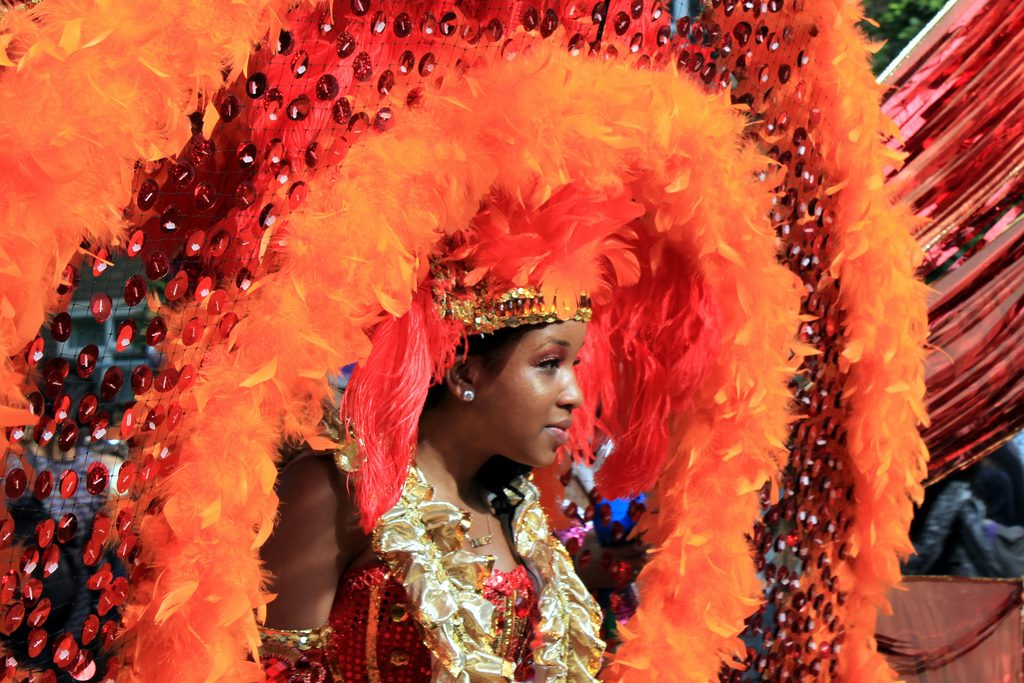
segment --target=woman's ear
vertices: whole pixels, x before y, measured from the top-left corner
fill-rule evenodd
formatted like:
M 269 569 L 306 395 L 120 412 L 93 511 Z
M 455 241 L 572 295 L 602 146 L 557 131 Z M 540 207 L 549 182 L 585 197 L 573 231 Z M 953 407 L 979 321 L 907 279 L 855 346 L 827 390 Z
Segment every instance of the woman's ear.
M 458 361 L 445 372 L 445 384 L 454 396 L 460 400 L 467 402 L 474 401 L 476 394 L 476 386 L 479 379 L 481 369 L 478 360 L 471 357 L 467 357 Z

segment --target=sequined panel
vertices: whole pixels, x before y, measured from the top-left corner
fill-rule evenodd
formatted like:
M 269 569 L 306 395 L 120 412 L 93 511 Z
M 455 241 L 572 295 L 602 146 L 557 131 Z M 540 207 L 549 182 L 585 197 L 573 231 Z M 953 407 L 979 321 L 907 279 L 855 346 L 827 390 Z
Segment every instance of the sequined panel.
M 342 579 L 329 621 L 333 631 L 328 649 L 331 669 L 337 681 L 348 683 L 371 683 L 376 680 L 388 683 L 422 683 L 431 679 L 431 656 L 423 641 L 423 634 L 401 585 L 392 578 L 384 565 L 373 565 L 350 572 Z M 523 568 L 519 567 L 511 573 L 495 572 L 484 582 L 484 596 L 498 607 L 497 625 L 498 643 L 504 643 L 506 658 L 517 663 L 516 675 L 518 680 L 527 680 L 531 669 L 530 650 L 537 618 L 537 599 L 531 580 Z

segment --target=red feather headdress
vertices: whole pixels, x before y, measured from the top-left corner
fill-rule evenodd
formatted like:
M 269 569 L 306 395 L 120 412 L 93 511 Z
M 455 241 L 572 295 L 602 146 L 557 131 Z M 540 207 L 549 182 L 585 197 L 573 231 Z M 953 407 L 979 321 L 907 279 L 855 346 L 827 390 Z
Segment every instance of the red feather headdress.
M 631 223 L 641 216 L 644 208 L 626 193 L 611 197 L 597 195 L 569 184 L 536 206 L 496 191 L 489 196 L 468 228 L 440 241 L 431 259 L 432 266 L 407 312 L 400 317 L 388 316 L 372 331 L 372 352 L 353 374 L 343 401 L 342 414 L 358 441 L 360 469 L 356 482 L 357 496 L 367 530 L 396 502 L 413 456 L 419 418 L 429 388 L 455 360 L 456 350 L 466 334 L 487 333 L 506 327 L 573 319 L 590 321 L 592 300 L 598 305 L 610 303 L 613 287 L 634 284 L 641 273 Z

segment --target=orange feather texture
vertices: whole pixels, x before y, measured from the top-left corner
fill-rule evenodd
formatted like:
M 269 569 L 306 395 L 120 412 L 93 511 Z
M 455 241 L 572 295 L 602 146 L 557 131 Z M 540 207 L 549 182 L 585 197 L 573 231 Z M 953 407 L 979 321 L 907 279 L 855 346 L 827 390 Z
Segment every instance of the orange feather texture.
M 632 233 L 626 226 L 643 214 L 645 208 L 627 193 L 611 196 L 582 191 L 578 187 L 568 185 L 560 188 L 536 207 L 505 196 L 493 197 L 475 219 L 467 235 L 468 261 L 472 268 L 465 281 L 470 286 L 486 276 L 496 291 L 512 286 L 541 285 L 549 301 L 570 316 L 579 294 L 586 293 L 598 304 L 609 301 L 613 287 L 632 285 L 640 276 L 640 264 L 628 241 Z
M 0 404 L 24 404 L 20 390 L 25 368 L 10 361 L 37 334 L 46 314 L 67 303 L 53 293 L 83 240 L 95 248 L 122 240 L 125 230 L 120 213 L 129 196 L 136 161 L 158 159 L 179 151 L 191 133 L 187 115 L 195 106 L 195 93 L 216 91 L 223 84 L 225 65 L 238 70 L 245 64 L 251 46 L 265 31 L 270 16 L 288 3 L 265 0 L 243 3 L 229 1 L 162 3 L 158 12 L 147 3 L 113 3 L 90 0 L 65 0 L 0 9 L 0 204 L 0 398 Z
M 395 505 L 400 495 L 407 471 L 413 459 L 418 430 L 418 422 L 430 385 L 441 380 L 441 374 L 454 360 L 456 346 L 464 334 L 458 321 L 442 319 L 432 299 L 430 289 L 425 289 L 402 317 L 389 316 L 378 325 L 371 337 L 372 349 L 366 361 L 357 368 L 350 381 L 342 402 L 342 415 L 345 423 L 353 426 L 359 444 L 360 467 L 355 486 L 363 528 L 370 533 L 380 516 Z
M 651 266 L 651 249 L 645 243 L 643 257 L 644 271 L 636 286 L 615 292 L 614 301 L 598 309 L 588 336 L 598 339 L 586 364 L 582 364 L 581 380 L 595 415 L 600 414 L 601 429 L 613 439 L 615 448 L 598 473 L 598 488 L 603 496 L 614 498 L 638 494 L 654 487 L 669 449 L 670 417 L 691 407 L 695 393 L 716 360 L 721 338 L 719 309 L 696 261 L 671 247 L 662 247 L 657 268 Z
M 201 345 L 167 347 L 168 363 L 202 368 L 191 391 L 177 395 L 186 411 L 154 500 L 140 532 L 141 563 L 125 614 L 124 681 L 255 680 L 261 674 L 248 657 L 256 641 L 256 615 L 266 604 L 257 549 L 272 527 L 277 502 L 273 487 L 279 437 L 314 431 L 327 373 L 356 358 L 387 379 L 401 363 L 414 362 L 410 377 L 431 377 L 437 358 L 407 357 L 395 339 L 413 333 L 431 349 L 452 348 L 452 336 L 426 323 L 434 313 L 418 299 L 428 262 L 442 240 L 467 229 L 484 209 L 506 213 L 510 240 L 520 224 L 543 234 L 567 231 L 551 244 L 534 244 L 539 260 L 515 265 L 561 302 L 585 289 L 615 305 L 611 284 L 624 285 L 664 271 L 635 264 L 638 232 L 663 235 L 643 258 L 678 253 L 665 263 L 697 264 L 692 281 L 671 285 L 678 302 L 698 300 L 720 308 L 721 343 L 695 393 L 694 410 L 670 415 L 669 447 L 657 494 L 667 510 L 649 536 L 662 550 L 644 570 L 644 602 L 611 675 L 644 680 L 682 670 L 707 681 L 731 648 L 751 606 L 756 579 L 745 538 L 757 513 L 757 489 L 777 472 L 778 443 L 786 422 L 786 347 L 799 295 L 787 273 L 776 264 L 772 234 L 763 221 L 772 197 L 753 179 L 760 160 L 740 142 L 744 123 L 725 98 L 709 97 L 672 71 L 636 70 L 623 62 L 575 59 L 558 43 L 537 40 L 515 60 L 473 65 L 464 76 L 452 69 L 439 90 L 428 90 L 421 109 L 400 110 L 388 135 L 366 134 L 342 162 L 329 157 L 310 179 L 310 196 L 266 246 L 273 267 L 245 292 L 228 285 L 239 321 L 223 342 L 211 324 Z M 99 177 L 116 171 L 121 185 L 91 197 L 76 189 L 73 217 L 94 204 L 121 205 L 134 152 L 165 156 L 176 144 L 147 145 L 153 139 L 183 144 L 189 129 L 175 125 L 174 136 L 161 137 L 179 111 L 159 117 L 167 102 L 183 103 L 198 83 L 218 83 L 224 63 L 236 66 L 271 21 L 258 11 L 287 3 L 196 2 L 116 5 L 68 1 L 40 4 L 48 12 L 66 12 L 46 30 L 55 45 L 66 24 L 82 18 L 85 37 L 93 35 L 93 21 L 124 28 L 125 41 L 106 44 L 82 70 L 47 61 L 47 76 L 108 85 L 136 80 L 155 99 L 142 106 L 127 85 L 119 98 L 136 104 L 126 113 L 81 89 L 65 111 L 70 126 L 102 113 L 108 126 L 89 128 L 95 139 L 121 145 L 108 121 L 120 121 L 134 150 L 107 158 L 90 149 Z M 57 120 L 29 124 L 24 153 L 46 160 L 62 156 L 38 141 L 39 131 L 60 130 Z M 166 73 L 187 74 L 164 83 L 146 74 L 149 51 L 167 56 Z M 166 311 L 169 329 L 178 331 L 196 312 L 197 304 Z M 477 259 L 500 271 L 506 265 L 481 247 Z M 26 101 L 46 90 L 34 81 L 19 91 Z M 399 412 L 413 415 L 425 382 Z M 542 264 L 572 261 L 572 277 Z M 46 224 L 43 202 L 26 229 Z M 76 245 L 80 231 L 68 229 L 60 244 Z M 703 330 L 680 320 L 674 329 L 693 335 Z M 534 39 L 510 29 L 525 45 Z M 687 628 L 671 626 L 683 614 Z
M 722 342 L 694 403 L 702 412 L 692 444 L 683 453 L 671 426 L 669 456 L 658 487 L 674 510 L 649 537 L 668 551 L 649 563 L 645 604 L 634 623 L 644 638 L 626 643 L 619 675 L 650 676 L 675 669 L 681 650 L 694 671 L 716 671 L 754 603 L 756 577 L 745 538 L 757 514 L 757 490 L 778 471 L 778 450 L 787 422 L 787 346 L 799 296 L 789 273 L 776 263 L 773 234 L 765 219 L 772 196 L 754 177 L 762 160 L 740 142 L 744 123 L 725 98 L 709 97 L 673 72 L 637 71 L 623 64 L 575 59 L 562 49 L 538 40 L 529 55 L 476 67 L 461 78 L 449 73 L 441 90 L 416 110 L 401 111 L 388 134 L 369 134 L 350 148 L 343 164 L 310 179 L 310 196 L 288 219 L 286 239 L 270 243 L 268 254 L 279 265 L 240 298 L 235 311 L 240 317 L 227 345 L 210 346 L 179 434 L 179 473 L 163 481 L 158 495 L 175 502 L 143 529 L 153 581 L 140 584 L 132 610 L 138 670 L 146 681 L 169 680 L 170 662 L 154 654 L 171 635 L 175 652 L 190 652 L 190 663 L 215 662 L 244 680 L 245 645 L 256 621 L 238 605 L 258 609 L 266 600 L 247 582 L 276 505 L 270 472 L 277 457 L 275 427 L 265 416 L 283 415 L 289 435 L 314 432 L 327 372 L 358 358 L 364 371 L 385 381 L 409 358 L 394 340 L 412 334 L 434 349 L 415 358 L 414 376 L 428 379 L 437 368 L 425 357 L 458 342 L 431 323 L 433 312 L 421 298 L 430 260 L 448 240 L 462 241 L 466 255 L 504 273 L 505 264 L 483 247 L 503 239 L 518 240 L 517 230 L 555 231 L 574 224 L 571 247 L 533 242 L 538 266 L 517 264 L 510 277 L 526 268 L 546 288 L 548 250 L 559 258 L 571 248 L 591 255 L 573 264 L 580 274 L 563 286 L 616 296 L 607 283 L 635 280 L 634 258 L 651 260 L 647 272 L 668 278 L 684 263 L 697 263 L 699 278 L 677 286 L 680 304 L 705 285 L 706 303 L 721 308 Z M 399 412 L 405 419 L 398 443 L 377 450 L 397 463 L 388 476 L 401 475 L 411 447 L 409 429 L 427 383 L 422 383 Z M 476 242 L 466 228 L 491 220 L 494 240 Z M 382 434 L 384 423 L 368 421 L 356 431 L 367 442 Z M 388 501 L 362 496 L 364 524 Z M 221 521 L 198 528 L 188 520 L 201 519 L 218 500 Z M 666 628 L 676 613 L 691 614 L 693 629 Z M 219 626 L 199 641 L 191 629 L 210 621 Z M 722 461 L 728 461 L 727 480 L 708 487 Z M 667 590 L 682 581 L 695 587 L 684 594 Z M 365 332 L 384 335 L 378 353 Z M 652 244 L 649 252 L 639 251 L 641 229 Z M 173 600 L 196 581 L 191 600 Z M 174 604 L 156 618 L 149 605 Z M 646 665 L 635 649 L 650 644 Z M 590 209 L 609 203 L 608 218 Z M 691 547 L 685 565 L 672 559 Z M 221 571 L 228 555 L 237 573 Z M 518 220 L 536 210 L 544 219 Z

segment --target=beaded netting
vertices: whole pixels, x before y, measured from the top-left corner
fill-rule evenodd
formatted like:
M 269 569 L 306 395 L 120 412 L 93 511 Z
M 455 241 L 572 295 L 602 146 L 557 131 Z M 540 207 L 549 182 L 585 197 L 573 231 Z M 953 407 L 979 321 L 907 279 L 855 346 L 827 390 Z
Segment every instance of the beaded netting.
M 612 680 L 706 680 L 749 666 L 750 676 L 894 680 L 873 646 L 873 617 L 894 582 L 925 454 L 920 442 L 924 305 L 907 213 L 892 207 L 881 190 L 883 168 L 899 161 L 880 139 L 892 127 L 879 113 L 856 4 L 840 1 L 709 2 L 696 22 L 644 0 L 574 3 L 229 2 L 113 3 L 82 0 L 48 0 L 0 10 L 0 183 L 0 417 L 6 432 L 0 597 L 7 674 L 35 680 L 259 680 L 256 624 L 267 602 L 257 549 L 273 529 L 277 448 L 283 434 L 313 438 L 330 373 L 348 362 L 370 360 L 382 329 L 419 334 L 416 378 L 429 378 L 459 332 L 422 322 L 436 313 L 422 287 L 441 241 L 473 226 L 501 233 L 488 268 L 499 271 L 520 250 L 535 257 L 519 284 L 605 294 L 597 299 L 581 380 L 601 402 L 578 419 L 576 445 L 585 452 L 598 428 L 622 446 L 602 484 L 612 493 L 652 489 L 658 512 L 643 521 L 656 552 L 640 577 L 641 606 L 606 674 Z M 603 201 L 621 208 L 618 221 L 586 222 Z M 405 470 L 400 457 L 387 470 L 373 467 L 386 491 Z M 403 415 L 415 417 L 420 388 L 407 379 Z M 776 496 L 763 492 L 783 471 L 787 433 L 793 457 Z M 786 380 L 795 374 L 798 411 L 793 432 Z M 763 639 L 749 652 L 739 637 L 750 614 L 750 633 Z M 539 246 L 530 236 L 573 234 L 582 237 Z M 406 349 L 378 368 L 406 369 Z M 771 611 L 760 611 L 764 579 Z

